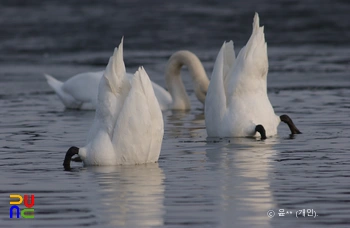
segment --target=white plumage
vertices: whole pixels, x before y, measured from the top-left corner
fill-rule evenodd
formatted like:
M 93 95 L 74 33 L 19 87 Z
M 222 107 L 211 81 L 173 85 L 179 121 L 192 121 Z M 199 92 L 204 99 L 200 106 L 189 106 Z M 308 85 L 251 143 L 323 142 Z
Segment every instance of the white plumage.
M 259 27 L 259 17 L 257 12 L 254 17 L 252 34 L 246 45 L 240 51 L 236 60 L 232 41 L 223 44 L 216 60 L 206 98 L 205 105 L 205 118 L 207 133 L 209 137 L 255 137 L 260 135 L 257 132 L 257 126 L 261 124 L 266 132 L 266 136 L 272 136 L 277 134 L 277 127 L 282 119 L 285 122 L 294 126 L 295 131 L 291 133 L 300 133 L 286 115 L 283 119 L 276 115 L 267 95 L 267 77 L 268 67 L 267 46 L 264 35 L 264 27 Z
M 98 90 L 98 102 L 94 121 L 89 133 L 86 146 L 82 147 L 77 150 L 73 147 L 68 150 L 65 160 L 64 165 L 69 164 L 71 158 L 74 154 L 78 154 L 83 161 L 85 165 L 106 165 L 139 164 L 153 162 L 157 161 L 159 157 L 164 130 L 162 113 L 152 87 L 152 84 L 146 72 L 142 67 L 136 72 L 131 81 L 126 74 L 123 58 L 123 47 L 122 41 L 118 48 L 110 59 L 103 77 L 101 78 Z
M 209 81 L 202 64 L 196 55 L 189 51 L 184 50 L 178 51 L 171 56 L 168 62 L 165 74 L 166 78 L 166 82 L 169 92 L 159 85 L 151 81 L 157 99 L 162 110 L 172 109 L 187 110 L 191 108 L 189 99 L 181 78 L 180 72 L 183 65 L 187 66 L 192 77 L 194 87 L 194 91 L 199 101 L 204 103 Z M 98 72 L 89 72 L 76 75 L 64 82 L 59 81 L 52 76 L 45 74 L 47 81 L 50 86 L 56 93 L 66 108 L 86 110 L 95 110 L 97 106 L 97 98 L 99 82 L 105 71 L 100 71 Z M 127 77 L 131 83 L 134 74 L 126 73 Z

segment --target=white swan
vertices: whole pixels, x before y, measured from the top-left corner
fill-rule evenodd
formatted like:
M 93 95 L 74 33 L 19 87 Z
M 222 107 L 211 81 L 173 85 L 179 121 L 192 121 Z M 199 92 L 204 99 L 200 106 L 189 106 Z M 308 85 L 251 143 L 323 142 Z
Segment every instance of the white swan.
M 136 164 L 156 162 L 159 157 L 164 130 L 162 113 L 154 93 L 150 79 L 144 69 L 140 68 L 135 74 L 131 83 L 126 75 L 123 57 L 123 40 L 110 59 L 103 77 L 101 79 L 98 91 L 98 104 L 94 121 L 89 133 L 87 145 L 81 148 L 72 147 L 67 151 L 64 162 L 64 167 L 69 169 L 71 157 L 77 154 L 81 158 L 85 165 L 105 165 Z
M 209 84 L 209 79 L 208 79 L 203 66 L 201 62 L 196 55 L 189 51 L 183 50 L 175 53 L 169 59 L 165 74 L 167 87 L 169 92 L 154 82 L 152 84 L 155 94 L 162 110 L 172 109 L 187 110 L 191 108 L 190 102 L 181 78 L 180 72 L 183 65 L 187 65 L 194 84 L 194 91 L 199 101 L 204 104 L 206 92 Z M 47 74 L 45 76 L 49 85 L 56 93 L 65 106 L 66 108 L 88 110 L 94 110 L 97 105 L 98 84 L 104 72 L 103 70 L 99 72 L 89 72 L 76 75 L 69 79 L 64 83 Z M 126 73 L 130 81 L 133 77 L 132 74 Z
M 257 137 L 259 132 L 263 140 L 268 136 L 272 136 L 277 134 L 277 127 L 281 121 L 287 123 L 290 129 L 292 134 L 300 133 L 291 120 L 287 115 L 277 116 L 275 113 L 267 95 L 267 75 L 268 69 L 267 46 L 264 35 L 264 28 L 259 26 L 259 17 L 257 12 L 254 17 L 252 34 L 245 47 L 243 47 L 236 60 L 232 41 L 223 44 L 216 60 L 206 98 L 205 105 L 205 120 L 208 137 L 245 137 L 250 136 Z

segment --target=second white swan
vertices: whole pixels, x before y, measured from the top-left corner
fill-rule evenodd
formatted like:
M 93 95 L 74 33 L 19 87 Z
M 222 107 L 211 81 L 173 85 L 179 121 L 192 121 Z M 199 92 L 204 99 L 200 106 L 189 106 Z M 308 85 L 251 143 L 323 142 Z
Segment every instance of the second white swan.
M 187 66 L 192 79 L 196 96 L 200 102 L 204 104 L 207 90 L 209 84 L 209 80 L 205 72 L 203 65 L 196 55 L 189 51 L 185 50 L 181 50 L 174 53 L 169 59 L 165 73 L 166 83 L 169 92 L 156 83 L 152 82 L 152 85 L 159 104 L 162 110 L 172 109 L 181 110 L 187 110 L 191 108 L 190 101 L 180 75 L 182 66 Z M 101 71 L 99 72 L 89 72 L 76 75 L 64 82 L 59 81 L 52 76 L 45 74 L 47 82 L 56 93 L 66 108 L 72 109 L 91 110 L 96 109 L 97 105 L 98 84 L 105 71 Z M 131 82 L 133 74 L 127 73 L 127 76 Z

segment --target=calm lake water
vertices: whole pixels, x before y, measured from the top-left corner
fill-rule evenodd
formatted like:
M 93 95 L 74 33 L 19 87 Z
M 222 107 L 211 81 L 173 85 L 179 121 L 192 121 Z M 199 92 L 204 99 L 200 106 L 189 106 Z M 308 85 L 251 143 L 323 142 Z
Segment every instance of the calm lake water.
M 0 5 L 0 185 L 0 227 L 238 227 L 350 227 L 350 142 L 350 45 L 349 1 L 282 1 L 278 3 L 269 0 L 239 1 L 136 1 L 79 1 L 39 0 L 35 1 L 1 0 Z M 83 167 L 78 163 L 72 163 L 72 172 L 63 171 L 62 164 L 65 153 L 70 146 L 83 146 L 87 132 L 93 120 L 94 112 L 66 110 L 44 80 L 43 72 L 54 75 L 64 81 L 76 73 L 102 70 L 123 34 L 125 62 L 129 72 L 133 72 L 142 64 L 152 79 L 164 87 L 164 71 L 167 59 L 175 50 L 188 49 L 196 53 L 203 63 L 209 77 L 218 51 L 224 40 L 233 39 L 237 53 L 250 36 L 252 19 L 255 11 L 259 12 L 261 21 L 265 28 L 269 57 L 268 94 L 277 115 L 289 114 L 303 134 L 290 137 L 288 127 L 281 123 L 278 136 L 263 141 L 245 138 L 229 139 L 207 139 L 202 105 L 196 100 L 187 71 L 183 70 L 183 76 L 192 104 L 192 110 L 188 112 L 164 111 L 165 131 L 159 163 L 133 166 L 99 167 Z M 35 194 L 35 219 L 9 219 L 9 194 Z M 309 216 L 296 218 L 296 212 L 303 209 L 313 209 L 317 214 L 316 218 Z M 272 219 L 266 215 L 271 209 L 276 213 Z M 279 217 L 279 209 L 289 213 Z

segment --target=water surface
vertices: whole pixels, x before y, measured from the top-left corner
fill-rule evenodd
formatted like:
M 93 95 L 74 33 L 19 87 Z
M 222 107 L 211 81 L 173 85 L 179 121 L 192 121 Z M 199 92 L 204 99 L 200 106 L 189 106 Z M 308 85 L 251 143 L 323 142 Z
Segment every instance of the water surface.
M 0 3 L 0 22 L 3 30 L 0 39 L 0 152 L 1 182 L 0 227 L 186 227 L 348 227 L 350 223 L 349 189 L 350 107 L 349 52 L 349 4 L 345 1 L 289 1 L 281 5 L 270 1 L 222 1 L 218 3 L 210 1 L 143 2 L 89 1 L 36 1 L 32 3 L 5 0 Z M 152 79 L 164 87 L 164 71 L 168 57 L 176 50 L 188 48 L 200 57 L 209 77 L 219 48 L 224 40 L 235 40 L 237 53 L 249 37 L 254 11 L 259 12 L 265 28 L 269 58 L 268 95 L 277 115 L 289 114 L 303 134 L 291 137 L 287 126 L 281 123 L 278 136 L 262 141 L 248 138 L 228 139 L 207 139 L 202 105 L 195 98 L 188 73 L 185 69 L 182 75 L 192 103 L 192 110 L 188 112 L 164 111 L 165 131 L 159 163 L 134 166 L 100 167 L 83 167 L 75 162 L 72 173 L 63 171 L 62 163 L 65 153 L 70 146 L 83 146 L 95 112 L 66 110 L 43 79 L 42 72 L 50 73 L 63 81 L 78 72 L 103 69 L 122 35 L 125 35 L 125 64 L 130 73 L 142 64 Z M 35 219 L 8 219 L 10 193 L 35 194 Z M 301 209 L 315 209 L 317 217 L 296 218 L 295 212 Z M 278 209 L 292 211 L 293 215 L 277 216 Z M 272 219 L 267 216 L 268 209 L 277 213 Z

